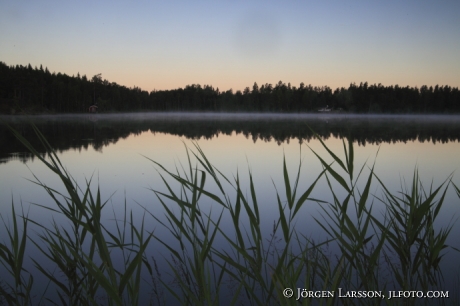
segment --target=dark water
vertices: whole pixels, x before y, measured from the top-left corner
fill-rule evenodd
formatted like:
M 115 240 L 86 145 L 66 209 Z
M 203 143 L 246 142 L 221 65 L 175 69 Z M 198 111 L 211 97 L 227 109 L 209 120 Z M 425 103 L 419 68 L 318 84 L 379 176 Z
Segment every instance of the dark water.
M 84 183 L 85 179 L 92 176 L 95 184 L 100 186 L 103 199 L 109 199 L 109 210 L 104 217 L 109 224 L 114 211 L 120 216 L 125 199 L 138 220 L 144 211 L 142 207 L 159 216 L 165 214 L 149 188 L 162 191 L 166 190 L 153 164 L 143 156 L 156 160 L 171 170 L 181 163 L 186 163 L 184 144 L 193 148 L 194 141 L 201 147 L 211 162 L 220 170 L 231 178 L 238 172 L 244 185 L 248 180 L 248 167 L 252 171 L 260 205 L 263 231 L 269 233 L 277 216 L 276 197 L 274 185 L 283 190 L 282 160 L 285 155 L 288 168 L 293 177 L 300 159 L 304 163 L 300 186 L 307 186 L 322 169 L 311 149 L 323 156 L 328 156 L 319 141 L 314 138 L 314 130 L 339 157 L 343 157 L 342 138 L 351 139 L 355 147 L 356 168 L 366 163 L 370 165 L 376 160 L 375 171 L 390 190 L 397 192 L 404 177 L 410 181 L 415 167 L 418 167 L 423 182 L 429 185 L 432 180 L 439 184 L 460 167 L 460 116 L 384 116 L 316 115 L 217 114 L 205 113 L 181 114 L 158 114 L 76 115 L 21 117 L 0 117 L 0 212 L 4 217 L 10 214 L 12 198 L 18 210 L 22 206 L 34 216 L 34 220 L 46 224 L 51 218 L 49 212 L 30 204 L 35 203 L 52 207 L 52 202 L 42 188 L 27 180 L 34 180 L 33 174 L 50 186 L 62 191 L 59 180 L 27 152 L 6 127 L 7 123 L 17 130 L 41 152 L 43 148 L 36 138 L 30 123 L 34 123 L 45 136 L 65 166 L 78 182 Z M 325 234 L 316 235 L 323 232 L 312 219 L 319 214 L 320 209 L 312 204 L 304 209 L 299 227 L 301 232 L 320 240 L 328 238 Z M 446 198 L 446 204 L 439 216 L 439 226 L 446 225 L 459 215 L 460 201 L 451 189 Z M 458 253 L 450 250 L 445 259 L 448 264 L 446 278 L 458 275 Z M 326 183 L 322 181 L 313 192 L 313 197 L 331 200 Z M 458 233 L 460 228 L 456 223 L 448 243 L 460 249 Z M 166 234 L 150 219 L 148 231 L 155 229 L 158 235 Z M 370 192 L 380 196 L 381 190 L 377 186 Z M 454 173 L 454 182 L 460 186 L 458 175 Z

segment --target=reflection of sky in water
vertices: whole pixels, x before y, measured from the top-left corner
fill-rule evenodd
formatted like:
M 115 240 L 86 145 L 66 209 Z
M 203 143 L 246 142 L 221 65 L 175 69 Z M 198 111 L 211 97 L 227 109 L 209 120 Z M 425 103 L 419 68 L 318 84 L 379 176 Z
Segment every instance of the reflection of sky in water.
M 149 189 L 166 190 L 157 173 L 154 164 L 140 155 L 144 155 L 159 162 L 168 169 L 173 170 L 175 166 L 180 167 L 179 161 L 186 167 L 187 162 L 183 142 L 178 137 L 160 133 L 145 132 L 136 136 L 130 136 L 104 148 L 99 152 L 90 149 L 79 152 L 72 150 L 59 154 L 61 161 L 80 184 L 84 185 L 84 179 L 93 175 L 94 186 L 99 183 L 102 193 L 102 198 L 106 199 L 115 192 L 108 206 L 106 218 L 113 219 L 112 206 L 120 217 L 125 195 L 129 206 L 134 211 L 140 221 L 142 210 L 136 202 L 146 207 L 157 216 L 164 216 L 155 196 Z M 277 219 L 277 208 L 274 184 L 284 199 L 284 187 L 282 171 L 282 159 L 285 154 L 292 185 L 300 156 L 303 161 L 300 184 L 300 191 L 305 190 L 321 170 L 320 164 L 307 145 L 323 156 L 327 156 L 317 140 L 300 146 L 297 140 L 291 139 L 290 144 L 285 143 L 280 146 L 274 142 L 253 141 L 241 135 L 221 135 L 211 140 L 199 140 L 198 142 L 208 158 L 219 170 L 231 179 L 238 172 L 246 192 L 249 197 L 248 165 L 252 171 L 263 222 L 262 229 L 268 237 L 273 225 L 273 220 Z M 453 171 L 460 169 L 459 148 L 459 142 L 439 144 L 413 142 L 399 143 L 390 144 L 386 143 L 381 144 L 375 167 L 375 171 L 390 190 L 399 191 L 400 177 L 404 177 L 410 183 L 415 165 L 418 165 L 422 179 L 427 187 L 433 177 L 435 185 L 443 180 Z M 46 205 L 51 202 L 44 190 L 28 181 L 33 178 L 31 172 L 37 175 L 39 179 L 53 187 L 61 186 L 53 175 L 36 159 L 26 164 L 30 169 L 18 161 L 13 161 L 0 165 L 0 197 L 2 215 L 9 215 L 12 195 L 16 204 L 22 202 L 26 210 L 31 202 Z M 317 203 L 307 202 L 296 223 L 301 233 L 319 242 L 327 237 L 318 235 L 324 233 L 314 221 L 312 215 L 319 216 L 320 210 Z M 357 174 L 360 167 L 367 159 L 371 166 L 379 147 L 375 145 L 355 146 L 355 170 Z M 447 225 L 453 215 L 458 217 L 459 200 L 452 191 L 448 196 L 444 209 L 441 213 L 439 225 Z M 44 222 L 50 219 L 50 214 L 41 208 L 31 207 L 30 214 L 35 221 Z M 312 197 L 322 199 L 331 200 L 325 181 L 315 189 Z M 331 137 L 326 142 L 332 151 L 343 157 L 342 141 Z M 165 231 L 148 217 L 147 229 L 159 234 Z M 460 247 L 457 237 L 452 236 L 448 243 Z M 382 195 L 375 184 L 372 192 L 377 195 Z M 376 201 L 375 212 L 379 214 L 382 208 Z M 455 254 L 451 251 L 446 260 L 455 258 Z M 191 141 L 183 140 L 187 146 L 193 147 Z M 220 208 L 213 207 L 213 213 L 220 213 Z M 460 185 L 458 174 L 454 178 L 454 182 Z M 223 221 L 223 229 L 230 223 Z M 452 232 L 458 232 L 458 223 Z M 365 169 L 364 179 L 369 174 Z

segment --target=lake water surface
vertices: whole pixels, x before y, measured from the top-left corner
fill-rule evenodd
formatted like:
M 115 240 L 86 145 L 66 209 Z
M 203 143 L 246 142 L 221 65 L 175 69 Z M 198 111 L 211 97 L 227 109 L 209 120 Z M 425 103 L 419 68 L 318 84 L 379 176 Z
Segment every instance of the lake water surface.
M 146 207 L 153 215 L 162 216 L 164 212 L 151 189 L 166 191 L 155 166 L 147 157 L 156 161 L 171 170 L 187 163 L 185 146 L 194 149 L 194 143 L 200 146 L 210 161 L 224 174 L 231 178 L 239 174 L 243 183 L 248 182 L 248 168 L 252 173 L 261 211 L 262 229 L 269 233 L 278 214 L 275 187 L 283 194 L 283 155 L 293 182 L 300 160 L 302 160 L 301 189 L 305 189 L 323 169 L 312 149 L 329 162 L 333 162 L 309 128 L 313 129 L 340 158 L 344 157 L 342 139 L 352 139 L 354 144 L 356 170 L 365 163 L 371 167 L 375 160 L 375 172 L 391 191 L 397 192 L 405 179 L 409 185 L 416 166 L 427 188 L 432 181 L 436 187 L 454 171 L 453 182 L 460 186 L 460 116 L 380 116 L 324 115 L 220 114 L 203 113 L 181 114 L 174 113 L 156 114 L 143 114 L 38 116 L 30 117 L 0 117 L 0 214 L 10 216 L 12 199 L 18 211 L 22 208 L 36 221 L 45 224 L 51 220 L 50 212 L 30 204 L 53 205 L 44 189 L 28 180 L 34 180 L 34 175 L 49 186 L 62 190 L 59 180 L 39 161 L 31 156 L 6 128 L 5 122 L 20 131 L 38 150 L 42 150 L 29 123 L 34 123 L 42 132 L 56 151 L 62 163 L 79 183 L 84 185 L 85 179 L 92 177 L 95 187 L 99 184 L 103 199 L 110 199 L 105 220 L 113 219 L 113 210 L 120 216 L 125 199 L 139 221 Z M 318 203 L 310 202 L 303 207 L 298 226 L 302 232 L 318 241 L 328 238 L 314 220 L 321 212 Z M 460 211 L 460 201 L 451 187 L 437 225 L 444 226 L 457 219 Z M 459 253 L 449 249 L 444 262 L 449 263 L 446 278 L 459 274 Z M 333 201 L 326 183 L 323 179 L 313 192 L 312 197 Z M 448 244 L 460 249 L 459 222 L 452 229 Z M 148 231 L 155 229 L 160 236 L 163 231 L 152 219 L 148 224 Z M 371 191 L 374 196 L 382 195 L 381 189 L 376 183 Z M 376 201 L 376 213 L 382 204 Z

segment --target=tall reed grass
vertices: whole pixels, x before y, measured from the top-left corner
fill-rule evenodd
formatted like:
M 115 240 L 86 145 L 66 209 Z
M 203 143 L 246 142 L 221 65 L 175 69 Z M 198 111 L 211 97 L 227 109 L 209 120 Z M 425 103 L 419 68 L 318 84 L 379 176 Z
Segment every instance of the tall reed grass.
M 55 304 L 64 305 L 137 305 L 141 304 L 182 305 L 407 305 L 432 304 L 434 300 L 414 299 L 340 299 L 337 294 L 339 288 L 357 291 L 418 290 L 442 290 L 444 281 L 440 263 L 449 248 L 446 241 L 453 228 L 453 223 L 437 228 L 436 221 L 450 187 L 460 199 L 460 190 L 449 175 L 439 186 L 424 187 L 416 169 L 409 186 L 403 183 L 399 193 L 391 192 L 374 171 L 374 165 L 355 165 L 353 142 L 343 140 L 343 159 L 331 151 L 321 139 L 317 138 L 327 152 L 327 158 L 313 151 L 323 169 L 307 187 L 299 183 L 304 170 L 300 161 L 295 175 L 290 174 L 283 158 L 283 192 L 276 191 L 274 202 L 279 216 L 270 232 L 263 232 L 260 210 L 266 208 L 259 203 L 252 173 L 248 171 L 248 185 L 244 185 L 238 173 L 230 178 L 214 167 L 197 143 L 192 150 L 186 146 L 187 163 L 171 171 L 152 159 L 167 191 L 152 190 L 157 203 L 163 207 L 165 216 L 152 214 L 147 207 L 141 223 L 137 226 L 125 200 L 124 214 L 120 220 L 115 216 L 115 230 L 110 231 L 101 216 L 108 202 L 101 199 L 99 187 L 93 192 L 91 178 L 81 187 L 66 170 L 44 136 L 34 126 L 35 132 L 48 154 L 42 155 L 19 133 L 11 128 L 15 136 L 61 180 L 65 190 L 64 194 L 42 183 L 37 176 L 34 181 L 48 193 L 55 207 L 40 206 L 45 210 L 64 216 L 69 224 L 40 224 L 26 214 L 18 215 L 12 203 L 11 225 L 2 217 L 8 239 L 0 243 L 0 262 L 9 275 L 0 284 L 0 304 L 15 305 Z M 322 242 L 315 241 L 297 230 L 295 225 L 306 211 L 301 208 L 308 202 L 316 203 L 322 214 L 314 220 L 329 238 Z M 33 244 L 49 262 L 39 262 L 32 258 L 35 267 L 24 267 L 29 242 Z M 334 297 L 297 299 L 297 287 L 315 291 L 335 292 Z M 48 279 L 47 291 L 39 294 L 34 292 L 34 275 L 37 271 Z M 332 200 L 313 198 L 312 194 L 319 182 L 327 184 Z M 158 236 L 146 226 L 145 217 L 150 217 L 168 232 L 168 236 Z M 162 253 L 147 252 L 152 241 L 164 247 Z M 167 263 L 167 269 L 160 269 L 156 261 L 163 256 Z M 28 231 L 31 225 L 37 230 L 39 239 L 32 239 Z M 386 208 L 382 216 L 374 211 L 375 202 Z M 294 288 L 294 297 L 286 298 L 284 288 Z M 151 294 L 144 293 L 142 283 L 149 281 Z M 204 201 L 213 203 L 208 212 L 201 207 Z M 454 304 L 459 301 L 438 299 L 439 304 Z M 381 195 L 370 194 L 376 185 L 380 187 Z M 232 225 L 230 232 L 221 225 L 225 220 Z M 339 251 L 330 254 L 328 247 L 332 245 Z M 55 269 L 48 269 L 51 262 Z

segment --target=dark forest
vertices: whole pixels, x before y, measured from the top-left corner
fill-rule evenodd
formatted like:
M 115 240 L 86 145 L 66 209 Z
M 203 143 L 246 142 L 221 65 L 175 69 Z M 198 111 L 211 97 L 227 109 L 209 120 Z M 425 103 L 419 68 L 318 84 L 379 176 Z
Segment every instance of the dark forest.
M 318 87 L 301 83 L 298 87 L 279 81 L 276 85 L 254 83 L 251 87 L 247 87 L 242 91 L 222 91 L 210 85 L 194 84 L 171 90 L 154 90 L 149 93 L 137 87 L 131 88 L 103 79 L 101 74 L 88 78 L 84 75 L 70 76 L 60 73 L 51 73 L 47 68 L 17 65 L 9 66 L 0 61 L 0 112 L 8 114 L 23 113 L 87 113 L 90 105 L 97 104 L 99 112 L 167 111 L 251 112 L 266 112 L 295 113 L 316 112 L 321 109 L 333 112 L 361 113 L 430 114 L 460 113 L 460 94 L 458 88 L 442 85 L 414 87 L 394 85 L 386 86 L 379 84 L 370 85 L 366 82 L 350 84 L 348 88 L 338 88 L 334 90 L 327 86 Z

